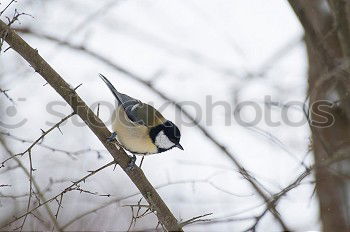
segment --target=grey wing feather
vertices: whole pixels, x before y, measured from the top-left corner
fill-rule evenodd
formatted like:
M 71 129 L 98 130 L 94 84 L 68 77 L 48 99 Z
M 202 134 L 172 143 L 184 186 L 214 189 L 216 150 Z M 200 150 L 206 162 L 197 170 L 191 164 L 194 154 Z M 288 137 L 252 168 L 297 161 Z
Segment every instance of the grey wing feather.
M 101 74 L 98 74 L 101 78 L 106 84 L 112 93 L 116 98 L 119 104 L 121 104 L 128 117 L 129 117 L 131 121 L 141 124 L 145 124 L 145 122 L 137 116 L 137 107 L 139 107 L 142 103 L 138 100 L 131 97 L 125 94 L 118 92 L 115 88 L 105 76 Z

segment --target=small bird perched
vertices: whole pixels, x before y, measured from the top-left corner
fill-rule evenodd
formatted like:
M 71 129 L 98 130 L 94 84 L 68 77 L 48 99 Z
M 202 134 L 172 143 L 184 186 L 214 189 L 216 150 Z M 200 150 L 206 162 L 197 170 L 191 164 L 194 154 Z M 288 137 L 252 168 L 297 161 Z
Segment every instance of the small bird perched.
M 116 138 L 121 145 L 127 150 L 134 154 L 128 166 L 131 170 L 135 164 L 136 158 L 135 154 L 140 155 L 144 155 L 160 153 L 176 147 L 182 150 L 184 149 L 180 144 L 180 139 L 181 135 L 177 126 L 173 123 L 165 118 L 153 107 L 129 96 L 118 92 L 106 77 L 101 74 L 99 74 L 101 78 L 106 84 L 118 101 L 118 106 L 115 112 L 115 116 L 112 125 L 113 133 L 108 139 L 108 141 L 112 141 Z

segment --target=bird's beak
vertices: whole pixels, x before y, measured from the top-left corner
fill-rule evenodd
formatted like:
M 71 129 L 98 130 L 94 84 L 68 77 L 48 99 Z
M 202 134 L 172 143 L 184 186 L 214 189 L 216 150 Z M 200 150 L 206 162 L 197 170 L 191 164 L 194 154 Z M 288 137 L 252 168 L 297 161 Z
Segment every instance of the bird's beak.
M 181 146 L 183 145 L 177 144 L 176 147 L 182 150 L 183 150 L 185 149 Z

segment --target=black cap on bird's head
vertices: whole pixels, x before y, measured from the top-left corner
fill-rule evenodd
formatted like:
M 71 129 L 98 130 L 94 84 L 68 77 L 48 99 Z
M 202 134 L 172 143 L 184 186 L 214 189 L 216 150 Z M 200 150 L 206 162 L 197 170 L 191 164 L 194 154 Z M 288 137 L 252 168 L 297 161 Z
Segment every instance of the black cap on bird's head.
M 171 141 L 180 149 L 183 150 L 183 148 L 180 144 L 180 141 L 181 135 L 180 131 L 176 125 L 170 121 L 167 121 L 164 123 L 165 127 L 165 133 L 170 140 Z
M 166 122 L 157 126 L 153 127 L 150 131 L 150 136 L 155 144 L 161 149 L 159 150 L 167 150 L 171 148 L 176 147 L 182 150 L 184 150 L 180 143 L 181 134 L 180 131 L 176 125 L 170 121 L 166 121 Z M 171 145 L 168 145 L 170 141 Z M 164 136 L 166 136 L 166 140 Z

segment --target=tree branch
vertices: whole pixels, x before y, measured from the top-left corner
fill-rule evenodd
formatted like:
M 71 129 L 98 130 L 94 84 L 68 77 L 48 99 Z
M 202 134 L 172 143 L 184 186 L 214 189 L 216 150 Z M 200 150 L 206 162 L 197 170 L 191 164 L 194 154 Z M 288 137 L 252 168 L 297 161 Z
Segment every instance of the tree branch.
M 0 168 L 5 166 L 5 163 L 13 158 L 18 156 L 22 156 L 27 153 L 29 153 L 30 156 L 30 153 L 33 147 L 37 144 L 48 134 L 57 127 L 60 131 L 60 125 L 74 115 L 75 113 L 73 112 L 62 119 L 52 127 L 46 131 L 43 131 L 42 129 L 42 135 L 37 139 L 24 151 L 20 153 L 14 155 L 1 162 Z M 5 133 L 0 131 L 0 134 L 7 135 L 5 136 L 10 136 L 10 134 L 9 133 Z M 22 141 L 24 141 L 23 139 Z
M 173 99 L 154 87 L 151 82 L 145 80 L 141 77 L 119 65 L 114 63 L 105 57 L 97 53 L 82 46 L 77 46 L 67 42 L 48 35 L 44 35 L 36 33 L 27 29 L 21 29 L 19 28 L 15 30 L 24 33 L 29 33 L 36 36 L 57 42 L 62 45 L 64 45 L 75 50 L 84 52 L 94 58 L 97 59 L 121 73 L 122 73 L 143 85 L 157 95 L 166 101 L 169 102 L 187 118 L 202 132 L 204 136 L 218 148 L 231 162 L 235 166 L 239 169 L 239 173 L 247 180 L 252 187 L 257 193 L 265 202 L 269 206 L 269 210 L 280 224 L 284 231 L 288 231 L 288 229 L 274 205 L 269 204 L 269 196 L 260 188 L 257 180 L 251 178 L 247 171 L 239 161 L 235 158 L 235 154 L 227 148 L 212 134 L 202 125 L 185 109 L 174 99 Z
M 12 221 L 11 222 L 17 221 L 19 219 L 24 217 L 24 219 L 20 228 L 22 231 L 25 222 L 26 220 L 27 215 L 31 214 L 34 215 L 33 210 L 29 210 L 30 203 L 30 199 L 32 194 L 32 185 L 33 185 L 41 201 L 45 202 L 47 201 L 44 195 L 39 186 L 39 185 L 34 178 L 32 174 L 32 165 L 30 165 L 30 171 L 27 170 L 27 169 L 17 157 L 15 157 L 13 153 L 2 139 L 0 139 L 1 144 L 9 154 L 12 157 L 14 157 L 14 159 L 22 170 L 23 170 L 26 175 L 30 180 L 30 188 L 28 204 L 27 211 L 24 216 L 20 217 L 18 217 Z M 49 205 L 45 204 L 45 207 L 48 214 L 51 220 L 55 226 L 58 231 L 61 231 L 60 225 L 59 225 L 50 208 Z
M 0 19 L 0 34 L 2 38 L 32 66 L 36 72 L 38 72 L 62 97 L 72 108 L 86 124 L 101 142 L 133 182 L 148 202 L 155 209 L 158 219 L 168 231 L 181 231 L 182 229 L 179 225 L 177 220 L 148 180 L 141 169 L 137 167 L 130 171 L 127 168 L 130 159 L 124 150 L 120 148 L 113 143 L 107 142 L 107 138 L 110 136 L 110 132 L 103 123 L 68 84 L 64 80 L 39 54 L 38 50 L 34 49 L 29 45 L 19 36 L 2 21 Z

